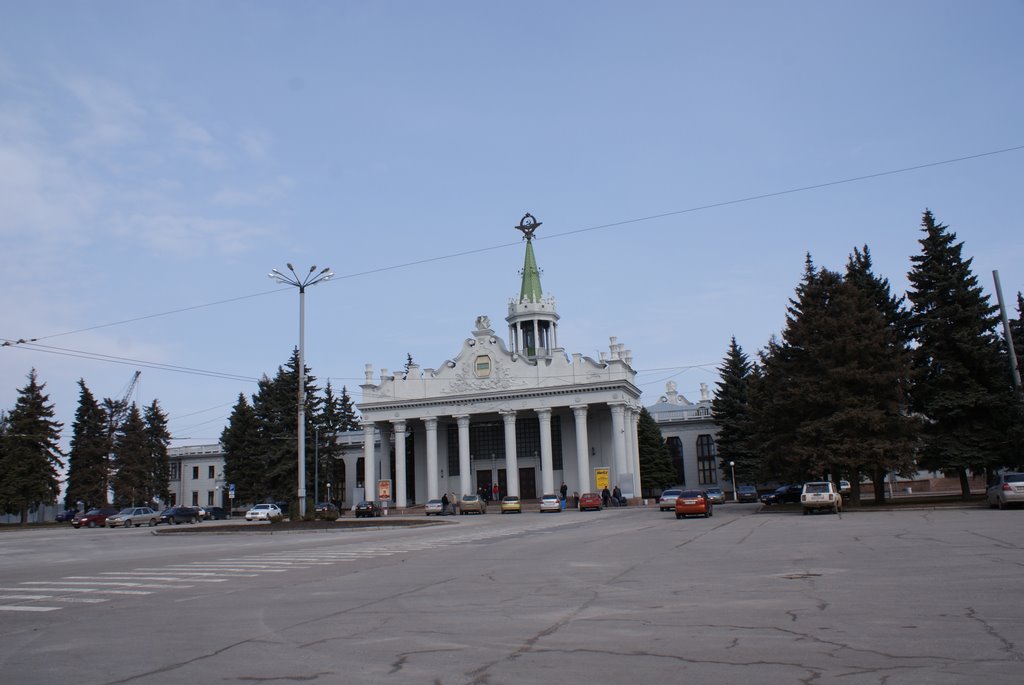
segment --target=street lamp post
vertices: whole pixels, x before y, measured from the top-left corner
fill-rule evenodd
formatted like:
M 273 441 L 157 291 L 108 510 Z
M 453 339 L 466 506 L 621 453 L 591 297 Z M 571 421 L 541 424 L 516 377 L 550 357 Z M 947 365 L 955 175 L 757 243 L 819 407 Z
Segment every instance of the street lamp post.
M 306 288 L 331 278 L 333 274 L 328 267 L 316 273 L 316 265 L 310 267 L 309 272 L 301 278 L 295 271 L 291 263 L 286 265 L 290 275 L 285 274 L 275 268 L 267 275 L 276 282 L 298 287 L 300 303 L 299 330 L 298 388 L 297 407 L 297 438 L 298 484 L 297 491 L 300 517 L 304 517 L 306 511 L 305 504 L 305 414 L 304 361 L 304 294 Z
M 733 495 L 734 503 L 738 502 L 738 498 L 737 487 L 735 476 L 735 462 L 730 460 L 729 465 L 731 470 L 731 474 L 733 489 Z

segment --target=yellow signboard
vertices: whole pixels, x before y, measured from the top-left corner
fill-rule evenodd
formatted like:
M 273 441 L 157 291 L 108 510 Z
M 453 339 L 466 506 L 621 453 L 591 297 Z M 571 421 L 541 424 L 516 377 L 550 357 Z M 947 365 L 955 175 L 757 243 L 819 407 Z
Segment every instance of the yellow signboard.
M 595 476 L 595 483 L 596 489 L 600 491 L 609 486 L 609 468 L 594 468 Z

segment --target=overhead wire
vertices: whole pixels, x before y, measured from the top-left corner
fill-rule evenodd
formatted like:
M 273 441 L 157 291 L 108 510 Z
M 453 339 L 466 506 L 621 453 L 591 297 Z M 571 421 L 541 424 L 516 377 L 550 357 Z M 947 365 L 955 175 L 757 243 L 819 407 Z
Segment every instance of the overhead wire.
M 546 236 L 538 236 L 536 240 L 551 240 L 595 231 L 761 200 L 900 174 L 1024 150 L 1023 144 L 963 156 L 797 187 L 706 204 L 550 234 Z M 68 356 L 75 356 L 113 363 L 142 365 L 149 368 L 256 383 L 256 378 L 223 372 L 202 370 L 95 353 L 36 345 L 38 341 L 147 320 L 292 290 L 289 288 L 277 288 L 207 303 L 185 307 L 32 338 L 0 338 L 0 347 L 19 347 Z M 335 275 L 331 280 L 345 280 L 512 247 L 521 244 L 520 240 L 435 256 L 342 275 Z

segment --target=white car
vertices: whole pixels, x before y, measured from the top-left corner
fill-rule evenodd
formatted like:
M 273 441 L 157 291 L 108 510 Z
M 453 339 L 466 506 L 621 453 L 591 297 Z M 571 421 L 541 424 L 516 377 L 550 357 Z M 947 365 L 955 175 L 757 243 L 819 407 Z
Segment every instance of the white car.
M 123 509 L 115 515 L 108 516 L 106 520 L 106 526 L 111 528 L 122 526 L 126 528 L 134 527 L 138 527 L 144 524 L 148 526 L 156 526 L 160 520 L 160 514 L 149 507 L 129 507 Z
M 1005 473 L 997 476 L 995 481 L 986 489 L 986 497 L 989 507 L 1002 510 L 1010 506 L 1024 506 L 1024 473 Z M 108 516 L 108 526 L 110 520 Z
M 424 509 L 427 516 L 432 515 L 442 515 L 448 512 L 443 511 L 444 507 L 443 503 L 441 499 L 431 499 L 426 502 Z
M 804 483 L 800 500 L 804 515 L 822 509 L 827 509 L 836 514 L 840 513 L 842 508 L 842 496 L 831 481 L 821 481 Z
M 554 494 L 544 494 L 540 500 L 539 509 L 539 513 L 550 512 L 560 512 L 562 509 L 561 500 Z
M 283 511 L 275 504 L 258 504 L 246 512 L 245 517 L 246 521 L 270 520 L 273 518 L 283 518 Z

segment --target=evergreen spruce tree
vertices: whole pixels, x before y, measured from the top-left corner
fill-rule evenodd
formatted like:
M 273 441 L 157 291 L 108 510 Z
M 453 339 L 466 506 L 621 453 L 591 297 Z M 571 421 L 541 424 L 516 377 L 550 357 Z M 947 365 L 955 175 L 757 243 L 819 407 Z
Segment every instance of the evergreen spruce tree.
M 268 499 L 270 493 L 266 490 L 263 481 L 268 456 L 264 447 L 262 432 L 254 411 L 244 395 L 240 393 L 227 425 L 222 432 L 220 442 L 225 454 L 225 478 L 228 483 L 235 485 L 236 497 L 240 502 L 257 503 Z
M 748 386 L 752 370 L 751 363 L 733 336 L 726 356 L 719 370 L 720 378 L 712 405 L 714 421 L 718 428 L 716 439 L 717 450 L 723 464 L 733 461 L 737 480 L 743 482 L 756 482 L 761 474 L 762 466 L 755 451 L 751 449 L 750 416 L 748 409 Z
M 5 513 L 20 513 L 20 521 L 26 524 L 29 510 L 35 506 L 55 503 L 60 487 L 59 469 L 64 467 L 58 445 L 62 424 L 54 419 L 54 408 L 44 391 L 45 385 L 38 382 L 36 371 L 31 369 L 27 385 L 19 389 L 15 407 L 6 417 L 6 427 L 0 440 L 0 506 Z
M 361 429 L 361 421 L 355 409 L 354 403 L 347 390 L 347 386 L 343 386 L 339 402 L 340 421 L 341 431 L 356 431 Z
M 274 379 L 263 378 L 259 382 L 258 391 L 253 400 L 253 408 L 258 425 L 262 449 L 267 456 L 266 467 L 262 481 L 267 494 L 276 499 L 290 501 L 297 497 L 297 438 L 298 352 L 296 348 L 286 366 L 279 367 Z M 305 367 L 305 412 L 307 417 L 315 415 L 319 407 L 318 389 L 315 384 L 315 379 Z M 313 449 L 307 449 L 305 457 L 306 474 L 310 476 L 313 472 Z M 313 442 L 313 428 L 307 419 L 306 444 L 311 446 Z M 312 478 L 306 477 L 307 497 L 311 494 Z
M 136 404 L 132 403 L 129 408 L 125 419 L 115 437 L 114 452 L 114 472 L 111 477 L 111 487 L 114 493 L 114 505 L 120 507 L 136 506 L 150 503 L 153 499 L 152 486 L 152 466 L 147 443 L 146 427 L 141 414 Z
M 83 378 L 78 381 L 80 389 L 80 397 L 73 424 L 68 459 L 68 472 L 65 504 L 67 508 L 75 509 L 80 501 L 85 508 L 103 505 L 107 500 L 107 467 L 108 461 L 107 418 L 105 412 L 86 385 Z
M 670 455 L 659 427 L 646 408 L 641 408 L 638 424 L 638 445 L 641 481 L 646 489 L 658 491 L 676 483 L 676 474 L 672 464 Z
M 344 431 L 340 397 L 335 395 L 331 384 L 328 380 L 325 390 L 320 412 L 316 419 L 320 437 L 319 454 L 320 461 L 318 470 L 319 478 L 318 489 L 324 498 L 328 493 L 327 484 L 331 484 L 330 494 L 333 499 L 339 499 L 342 494 L 339 490 L 339 486 L 344 480 L 344 463 L 341 459 L 341 448 L 336 437 Z
M 165 503 L 170 500 L 170 468 L 168 452 L 171 436 L 167 427 L 168 419 L 155 398 L 151 405 L 144 409 L 144 418 L 147 452 L 149 458 L 151 478 L 150 492 L 152 496 Z
M 881 315 L 887 331 L 879 330 L 864 342 L 872 340 L 882 348 L 867 348 L 866 364 L 876 364 L 867 369 L 873 376 L 878 403 L 875 408 L 882 413 L 871 422 L 864 446 L 864 460 L 846 476 L 852 481 L 851 504 L 860 503 L 860 482 L 862 474 L 870 477 L 873 483 L 875 502 L 884 502 L 885 477 L 890 471 L 908 476 L 913 470 L 913 456 L 921 423 L 910 416 L 909 391 L 912 373 L 910 352 L 911 346 L 910 315 L 904 306 L 904 298 L 893 296 L 888 280 L 873 274 L 870 249 L 865 245 L 862 250 L 855 248 L 848 260 L 845 277 L 846 281 L 858 289 Z
M 913 407 L 928 418 L 919 463 L 925 469 L 958 474 L 964 499 L 970 495 L 968 472 L 1001 467 L 1016 460 L 1011 439 L 1014 409 L 1011 386 L 995 331 L 997 323 L 996 308 L 989 303 L 971 269 L 972 259 L 962 258 L 963 243 L 956 242 L 956 234 L 935 220 L 930 211 L 925 211 L 922 222 L 921 253 L 911 257 L 912 268 L 908 275 L 911 286 L 908 296 L 912 304 L 912 328 L 917 344 L 913 356 L 915 374 L 912 395 Z

